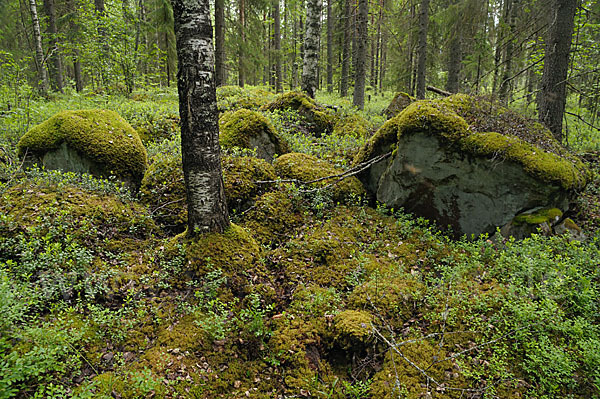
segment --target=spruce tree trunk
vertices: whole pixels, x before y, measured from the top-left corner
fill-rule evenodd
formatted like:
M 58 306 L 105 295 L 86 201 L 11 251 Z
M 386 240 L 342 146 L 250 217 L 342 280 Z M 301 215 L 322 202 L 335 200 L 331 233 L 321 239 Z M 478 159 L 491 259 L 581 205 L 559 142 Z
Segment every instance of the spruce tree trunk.
M 56 13 L 54 4 L 54 0 L 44 0 L 44 7 L 48 20 L 47 31 L 50 39 L 49 42 L 51 54 L 50 59 L 51 63 L 50 72 L 52 85 L 55 90 L 63 92 L 63 70 L 62 61 L 60 57 L 60 52 L 58 46 L 57 37 L 58 33 L 56 25 Z
M 321 0 L 307 0 L 307 7 L 306 27 L 304 41 L 304 56 L 302 74 L 302 91 L 312 98 L 314 98 L 318 85 L 319 51 L 320 23 L 320 17 L 322 5 Z
M 328 93 L 332 93 L 333 89 L 333 31 L 334 27 L 332 11 L 332 0 L 327 0 L 327 89 Z
M 566 101 L 566 82 L 568 70 L 568 66 L 574 23 L 574 18 L 578 3 L 578 0 L 552 0 L 551 17 L 546 43 L 544 67 L 541 84 L 541 91 L 539 99 L 539 120 L 547 126 L 558 141 L 563 141 L 562 124 Z
M 358 0 L 357 31 L 357 47 L 356 58 L 355 81 L 353 100 L 353 105 L 362 110 L 364 107 L 365 87 L 366 81 L 366 68 L 368 29 L 368 0 Z
M 280 7 L 279 0 L 274 0 L 273 8 L 274 24 L 273 41 L 275 76 L 275 89 L 277 93 L 282 92 L 282 73 L 281 50 L 281 30 Z
M 425 98 L 426 65 L 427 45 L 427 39 L 429 16 L 429 0 L 422 0 L 419 15 L 419 43 L 418 52 L 417 75 L 416 90 L 417 98 L 421 99 Z
M 514 40 L 514 34 L 516 30 L 516 24 L 518 4 L 518 0 L 506 0 L 507 2 L 509 21 L 509 30 L 507 34 L 508 39 L 506 43 L 504 59 L 504 66 L 502 78 L 500 83 L 499 94 L 500 99 L 504 104 L 508 103 L 512 90 L 511 78 L 513 66 Z
M 344 0 L 344 25 L 343 36 L 342 59 L 341 73 L 340 90 L 340 95 L 343 97 L 347 96 L 348 92 L 349 69 L 350 61 L 350 0 Z
M 175 0 L 173 6 L 178 59 L 178 83 L 183 170 L 187 196 L 188 222 L 187 236 L 210 232 L 223 232 L 229 225 L 228 213 L 225 199 L 222 175 L 217 111 L 213 47 L 209 0 Z
M 225 27 L 224 0 L 215 0 L 215 74 L 216 86 L 218 87 L 226 84 L 225 53 Z
M 47 72 L 45 67 L 41 33 L 38 15 L 37 12 L 37 6 L 35 0 L 29 0 L 29 3 L 33 26 L 33 30 L 35 43 L 36 57 L 36 65 L 38 70 L 38 74 L 40 85 L 40 91 L 42 95 L 47 95 L 49 89 L 49 85 Z
M 460 75 L 462 60 L 462 52 L 460 26 L 458 26 L 454 33 L 450 43 L 449 49 L 448 73 L 447 82 L 445 87 L 446 91 L 453 93 L 458 93 L 460 89 Z
M 240 87 L 244 87 L 245 81 L 244 51 L 245 33 L 245 0 L 239 0 L 239 13 L 238 29 L 239 35 L 238 62 L 238 84 Z

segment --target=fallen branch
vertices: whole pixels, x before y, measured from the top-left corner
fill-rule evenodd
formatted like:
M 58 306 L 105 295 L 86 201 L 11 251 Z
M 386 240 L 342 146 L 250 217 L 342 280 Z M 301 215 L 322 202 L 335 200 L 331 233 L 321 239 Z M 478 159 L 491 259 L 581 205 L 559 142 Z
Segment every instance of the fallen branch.
M 428 86 L 425 88 L 429 91 L 431 91 L 440 95 L 445 96 L 447 97 L 452 95 L 453 93 L 446 91 L 432 86 Z

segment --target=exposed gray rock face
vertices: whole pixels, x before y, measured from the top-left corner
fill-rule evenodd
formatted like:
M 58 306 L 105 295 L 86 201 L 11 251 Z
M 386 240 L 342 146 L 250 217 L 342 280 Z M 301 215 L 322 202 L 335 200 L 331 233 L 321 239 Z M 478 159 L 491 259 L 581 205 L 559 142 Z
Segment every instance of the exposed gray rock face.
M 376 199 L 394 208 L 402 207 L 407 211 L 423 216 L 434 221 L 442 228 L 450 226 L 456 235 L 489 233 L 493 234 L 497 227 L 505 225 L 512 220 L 515 215 L 525 210 L 543 206 L 564 209 L 568 208 L 568 196 L 566 191 L 559 186 L 542 182 L 525 173 L 522 166 L 510 161 L 477 157 L 460 152 L 440 142 L 438 138 L 422 133 L 417 133 L 401 137 L 396 154 L 386 165 L 379 164 L 371 173 L 372 177 L 386 167 L 376 184 Z

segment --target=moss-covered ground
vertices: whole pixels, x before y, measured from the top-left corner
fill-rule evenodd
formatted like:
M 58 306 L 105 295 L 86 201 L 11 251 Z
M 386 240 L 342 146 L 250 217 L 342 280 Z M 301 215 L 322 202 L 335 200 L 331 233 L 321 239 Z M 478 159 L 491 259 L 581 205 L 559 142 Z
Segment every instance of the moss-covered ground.
M 242 104 L 266 116 L 295 152 L 270 164 L 244 149 L 228 150 L 223 159 L 225 183 L 234 224 L 223 234 L 211 234 L 192 240 L 184 238 L 185 198 L 179 168 L 179 142 L 169 122 L 152 124 L 169 127 L 144 139 L 150 162 L 140 192 L 136 197 L 115 181 L 37 169 L 19 170 L 14 139 L 3 140 L 7 149 L 0 173 L 0 398 L 481 398 L 600 398 L 600 208 L 597 152 L 584 157 L 595 178 L 578 198 L 578 208 L 567 214 L 587 235 L 587 241 L 570 241 L 568 236 L 533 236 L 524 240 L 499 242 L 484 236 L 471 240 L 452 240 L 423 220 L 383 206 L 368 206 L 358 180 L 326 188 L 328 182 L 310 186 L 299 183 L 342 171 L 371 133 L 385 122 L 379 112 L 357 114 L 343 105 L 336 111 L 321 105 L 340 128 L 317 137 L 302 134 L 303 117 L 293 110 L 266 111 L 266 105 L 278 98 L 272 93 L 228 87 L 219 90 L 220 109 L 232 111 Z M 136 128 L 147 110 L 155 109 L 154 120 L 173 117 L 172 106 L 142 95 L 137 104 L 121 105 L 121 114 Z M 392 118 L 380 132 L 397 130 Z M 46 117 L 59 111 L 49 103 Z M 383 137 L 375 146 L 393 145 Z

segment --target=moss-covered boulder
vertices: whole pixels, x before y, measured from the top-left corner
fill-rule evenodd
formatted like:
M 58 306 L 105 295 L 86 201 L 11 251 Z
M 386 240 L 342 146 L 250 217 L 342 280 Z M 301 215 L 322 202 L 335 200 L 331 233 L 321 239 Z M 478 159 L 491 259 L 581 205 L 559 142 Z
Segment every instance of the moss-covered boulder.
M 278 135 L 268 119 L 258 112 L 246 109 L 240 109 L 234 112 L 227 112 L 222 115 L 219 120 L 220 134 L 220 144 L 225 149 L 231 149 L 235 147 L 250 149 L 255 149 L 258 157 L 271 161 L 276 154 L 279 155 L 289 152 L 288 144 Z
M 277 158 L 274 163 L 275 170 L 278 176 L 288 179 L 295 179 L 304 183 L 315 182 L 311 185 L 317 188 L 332 189 L 333 200 L 342 201 L 356 197 L 364 196 L 365 191 L 360 181 L 353 176 L 340 180 L 339 176 L 343 174 L 343 170 L 336 168 L 328 162 L 307 154 L 299 153 L 290 153 Z
M 185 229 L 187 221 L 187 211 L 185 187 L 180 154 L 159 153 L 151 159 L 150 165 L 142 181 L 140 191 L 141 201 L 149 206 L 154 219 L 166 230 L 175 233 L 180 233 Z M 273 185 L 268 183 L 257 183 L 257 181 L 271 181 L 277 178 L 272 165 L 262 159 L 251 157 L 233 157 L 225 156 L 222 160 L 224 187 L 226 199 L 230 211 L 234 213 L 245 210 L 252 205 L 254 198 L 268 191 Z
M 269 111 L 281 111 L 292 110 L 297 111 L 307 124 L 309 132 L 318 137 L 327 132 L 332 132 L 336 123 L 336 116 L 323 107 L 318 104 L 304 93 L 292 91 L 281 95 L 272 102 L 260 108 Z
M 372 131 L 372 124 L 362 116 L 358 114 L 352 114 L 347 116 L 340 118 L 335 125 L 333 132 L 334 135 L 342 136 L 347 135 L 357 138 L 368 138 Z
M 390 103 L 387 108 L 382 111 L 382 115 L 386 116 L 388 120 L 389 119 L 397 115 L 409 105 L 416 100 L 415 98 L 406 93 L 402 92 L 397 92 L 394 97 Z
M 451 227 L 456 235 L 490 233 L 510 222 L 517 214 L 529 209 L 548 207 L 566 211 L 574 192 L 583 188 L 589 177 L 589 172 L 582 162 L 558 144 L 544 127 L 486 99 L 477 99 L 464 95 L 456 95 L 440 100 L 414 102 L 398 115 L 386 122 L 357 155 L 355 163 L 363 162 L 381 154 L 393 151 L 391 156 L 373 165 L 370 170 L 360 176 L 368 189 L 381 201 L 394 208 L 402 207 L 409 211 L 436 221 L 440 227 Z
M 146 168 L 146 152 L 136 131 L 122 118 L 115 112 L 108 110 L 88 110 L 63 111 L 29 130 L 20 140 L 18 144 L 18 151 L 21 156 L 26 154 L 35 158 L 48 169 L 57 169 L 82 173 L 88 173 L 96 176 L 107 177 L 113 175 L 135 187 L 139 185 Z

